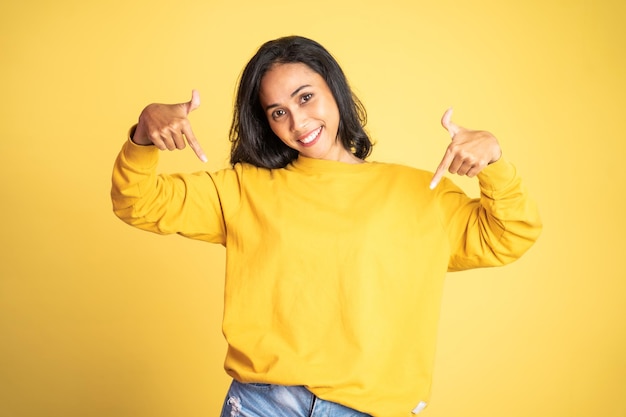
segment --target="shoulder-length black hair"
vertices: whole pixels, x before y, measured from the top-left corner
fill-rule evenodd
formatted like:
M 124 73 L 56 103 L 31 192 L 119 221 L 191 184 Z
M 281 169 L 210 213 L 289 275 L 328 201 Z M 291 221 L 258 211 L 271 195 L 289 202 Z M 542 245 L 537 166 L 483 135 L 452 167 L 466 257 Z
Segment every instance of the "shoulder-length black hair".
M 313 40 L 297 36 L 290 36 L 276 39 L 263 44 L 245 67 L 240 77 L 230 132 L 231 150 L 230 164 L 242 162 L 265 168 L 282 168 L 297 158 L 299 152 L 284 144 L 271 130 L 267 117 L 261 106 L 259 95 L 261 81 L 266 72 L 275 64 L 296 63 L 303 63 L 319 74 L 326 82 L 336 101 L 339 111 L 338 136 L 343 146 L 357 157 L 363 159 L 371 153 L 372 143 L 364 128 L 366 121 L 366 111 L 362 104 L 352 91 L 339 64 L 325 48 Z

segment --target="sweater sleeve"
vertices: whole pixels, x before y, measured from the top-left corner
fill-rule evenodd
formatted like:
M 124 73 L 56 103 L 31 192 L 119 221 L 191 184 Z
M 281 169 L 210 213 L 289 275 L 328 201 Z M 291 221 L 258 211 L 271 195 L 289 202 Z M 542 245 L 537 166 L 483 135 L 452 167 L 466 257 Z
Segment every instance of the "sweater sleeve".
M 470 199 L 457 187 L 447 180 L 441 190 L 440 199 L 441 209 L 444 214 L 444 226 L 447 230 L 451 253 L 447 270 L 455 271 L 473 268 L 505 265 L 519 258 L 530 248 L 540 235 L 542 224 L 536 204 L 530 197 L 514 165 L 502 158 L 481 171 L 478 175 L 481 194 L 478 199 Z
M 192 174 L 157 175 L 156 170 L 160 150 L 153 146 L 140 146 L 128 139 L 124 144 L 115 162 L 113 170 L 111 195 L 114 214 L 128 224 L 140 229 L 162 234 L 176 233 L 188 237 L 205 241 L 224 244 L 226 234 L 219 193 L 211 175 L 205 171 Z

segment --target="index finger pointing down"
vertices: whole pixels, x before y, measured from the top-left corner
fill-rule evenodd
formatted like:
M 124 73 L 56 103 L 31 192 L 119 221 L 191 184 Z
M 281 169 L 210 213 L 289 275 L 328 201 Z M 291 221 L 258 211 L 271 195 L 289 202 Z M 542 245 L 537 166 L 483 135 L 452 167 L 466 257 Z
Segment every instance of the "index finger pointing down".
M 201 161 L 206 163 L 208 160 L 201 146 L 197 140 L 190 126 L 183 131 L 189 145 L 197 156 Z

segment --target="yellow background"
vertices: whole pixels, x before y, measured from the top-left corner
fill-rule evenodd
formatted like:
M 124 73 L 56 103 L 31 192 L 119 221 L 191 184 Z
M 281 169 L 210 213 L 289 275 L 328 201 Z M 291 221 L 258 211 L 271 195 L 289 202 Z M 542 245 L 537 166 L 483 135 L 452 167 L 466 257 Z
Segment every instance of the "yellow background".
M 200 90 L 204 104 L 191 116 L 195 131 L 211 160 L 203 167 L 190 150 L 162 155 L 163 171 L 213 170 L 226 166 L 229 146 L 227 138 L 236 78 L 260 43 L 285 34 L 301 34 L 318 40 L 337 57 L 369 113 L 369 129 L 377 142 L 372 159 L 405 163 L 434 171 L 449 140 L 438 119 L 446 108 L 454 105 L 457 124 L 493 131 L 500 140 L 507 157 L 515 162 L 539 203 L 545 225 L 543 236 L 524 258 L 508 267 L 450 274 L 445 289 L 433 394 L 425 415 L 432 417 L 466 416 L 626 417 L 626 350 L 625 185 L 626 3 L 621 0 L 534 0 L 512 3 L 499 1 L 325 0 L 310 2 L 116 0 L 95 2 L 80 0 L 28 0 L 0 5 L 0 127 L 1 228 L 0 275 L 0 417 L 217 417 L 229 381 L 221 369 L 225 348 L 220 331 L 224 249 L 174 236 L 162 237 L 130 228 L 113 217 L 109 196 L 111 166 L 128 130 L 147 103 L 188 101 L 192 87 Z M 477 190 L 473 181 L 458 180 L 472 194 Z

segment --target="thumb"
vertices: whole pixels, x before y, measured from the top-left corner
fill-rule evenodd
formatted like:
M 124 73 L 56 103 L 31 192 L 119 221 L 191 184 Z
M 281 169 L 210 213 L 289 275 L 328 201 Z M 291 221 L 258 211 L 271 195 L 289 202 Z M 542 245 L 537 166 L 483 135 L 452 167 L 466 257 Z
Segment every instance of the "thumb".
M 187 114 L 189 114 L 200 106 L 200 94 L 198 90 L 193 89 L 192 92 L 192 96 L 190 101 L 186 103 L 185 103 L 187 107 Z
M 453 112 L 453 108 L 449 108 L 444 114 L 442 117 L 441 122 L 442 126 L 449 132 L 451 138 L 455 138 L 453 137 L 462 129 L 457 125 L 451 121 L 452 114 Z
M 434 189 L 438 184 L 444 175 L 445 171 L 449 169 L 450 166 L 454 159 L 454 155 L 446 151 L 443 158 L 438 166 L 430 183 L 430 190 Z M 441 121 L 442 126 L 449 132 L 451 138 L 453 139 L 456 134 L 462 129 L 450 120 L 453 112 L 453 108 L 449 108 L 443 115 Z

